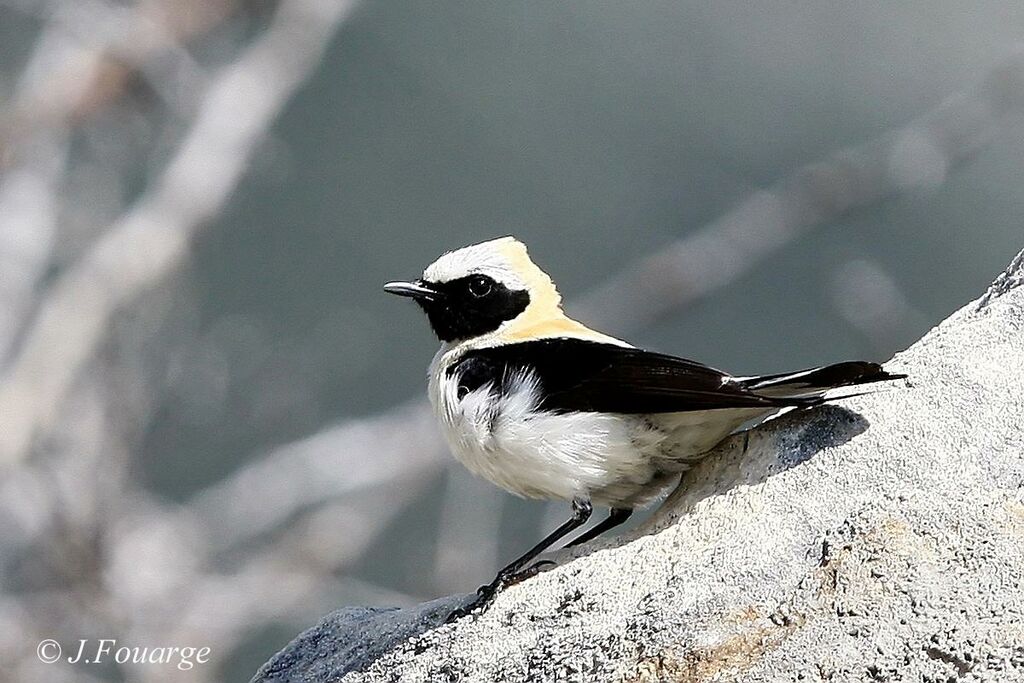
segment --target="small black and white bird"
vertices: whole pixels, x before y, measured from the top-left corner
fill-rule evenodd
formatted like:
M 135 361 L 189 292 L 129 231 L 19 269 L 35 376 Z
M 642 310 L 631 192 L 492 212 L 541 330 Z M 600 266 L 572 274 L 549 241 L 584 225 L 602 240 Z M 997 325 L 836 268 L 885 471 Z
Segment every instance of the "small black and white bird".
M 735 431 L 782 410 L 820 405 L 833 389 L 901 378 L 870 362 L 849 362 L 782 374 L 738 378 L 691 360 L 643 350 L 591 329 L 563 314 L 560 295 L 548 275 L 532 262 L 524 245 L 510 236 L 448 252 L 427 267 L 419 281 L 387 283 L 385 292 L 413 298 L 424 310 L 441 345 L 430 366 L 428 396 L 452 452 L 469 470 L 514 494 L 525 497 L 571 501 L 573 517 L 500 572 L 491 584 L 481 587 L 473 604 L 452 614 L 452 619 L 487 603 L 499 589 L 534 574 L 543 563 L 528 566 L 539 554 L 588 521 L 594 504 L 610 508 L 609 516 L 569 544 L 581 544 L 624 522 L 636 508 L 657 498 L 680 473 Z

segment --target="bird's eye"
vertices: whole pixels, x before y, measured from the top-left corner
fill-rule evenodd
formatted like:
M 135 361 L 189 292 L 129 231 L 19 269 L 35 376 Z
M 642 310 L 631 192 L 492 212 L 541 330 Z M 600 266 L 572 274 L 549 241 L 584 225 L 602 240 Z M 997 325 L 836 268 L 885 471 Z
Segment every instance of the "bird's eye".
M 477 298 L 481 298 L 486 296 L 492 292 L 492 283 L 489 278 L 482 276 L 473 276 L 468 283 L 468 287 L 470 294 Z

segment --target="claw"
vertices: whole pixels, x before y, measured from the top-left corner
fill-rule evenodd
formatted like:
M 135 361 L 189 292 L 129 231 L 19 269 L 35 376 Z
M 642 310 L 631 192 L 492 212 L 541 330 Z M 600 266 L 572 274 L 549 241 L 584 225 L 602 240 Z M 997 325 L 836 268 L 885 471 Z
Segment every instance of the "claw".
M 482 586 L 478 589 L 476 598 L 469 604 L 452 611 L 445 620 L 445 623 L 452 623 L 457 620 L 467 616 L 479 609 L 482 609 L 488 605 L 498 590 L 496 588 L 492 589 L 491 586 Z
M 547 566 L 554 566 L 557 564 L 550 560 L 540 560 L 521 571 L 508 578 L 505 584 L 505 587 L 519 583 L 538 574 Z
M 470 604 L 452 611 L 445 620 L 445 623 L 451 623 L 479 609 L 485 609 L 499 592 L 508 587 L 516 584 L 534 576 L 547 566 L 553 566 L 557 563 L 550 560 L 539 560 L 525 569 L 515 573 L 501 574 L 490 584 L 480 586 L 476 592 L 476 597 Z
M 444 623 L 448 624 L 452 623 L 461 618 L 467 616 L 469 612 L 462 608 L 455 608 L 446 618 Z

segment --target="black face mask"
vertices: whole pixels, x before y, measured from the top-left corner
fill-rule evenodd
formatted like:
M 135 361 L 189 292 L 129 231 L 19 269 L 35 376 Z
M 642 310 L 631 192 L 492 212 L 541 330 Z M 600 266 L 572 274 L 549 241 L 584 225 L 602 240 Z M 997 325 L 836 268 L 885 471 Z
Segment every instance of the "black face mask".
M 427 314 L 431 327 L 440 340 L 446 342 L 475 337 L 496 330 L 502 323 L 515 318 L 526 309 L 530 302 L 529 294 L 524 290 L 513 290 L 486 275 L 476 274 L 441 283 L 421 283 L 435 293 L 435 297 L 417 297 L 417 301 Z

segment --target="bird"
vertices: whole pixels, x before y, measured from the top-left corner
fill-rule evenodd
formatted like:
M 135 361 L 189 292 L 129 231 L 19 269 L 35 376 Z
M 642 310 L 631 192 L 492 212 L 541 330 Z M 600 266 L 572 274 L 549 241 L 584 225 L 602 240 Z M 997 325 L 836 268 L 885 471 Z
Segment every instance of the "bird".
M 454 456 L 471 472 L 520 497 L 568 501 L 572 509 L 570 518 L 498 573 L 492 582 L 480 587 L 473 601 L 449 614 L 449 622 L 486 607 L 498 592 L 535 574 L 552 562 L 534 559 L 589 521 L 595 505 L 609 510 L 608 516 L 567 545 L 583 544 L 625 522 L 635 510 L 659 498 L 682 473 L 729 436 L 783 411 L 809 408 L 824 403 L 833 389 L 901 379 L 871 361 L 849 361 L 787 373 L 739 377 L 686 358 L 645 350 L 591 328 L 565 315 L 555 282 L 531 259 L 525 244 L 508 235 L 447 252 L 430 264 L 418 279 L 384 284 L 385 292 L 413 299 L 424 311 L 440 346 L 429 366 L 427 394 L 444 437 Z

